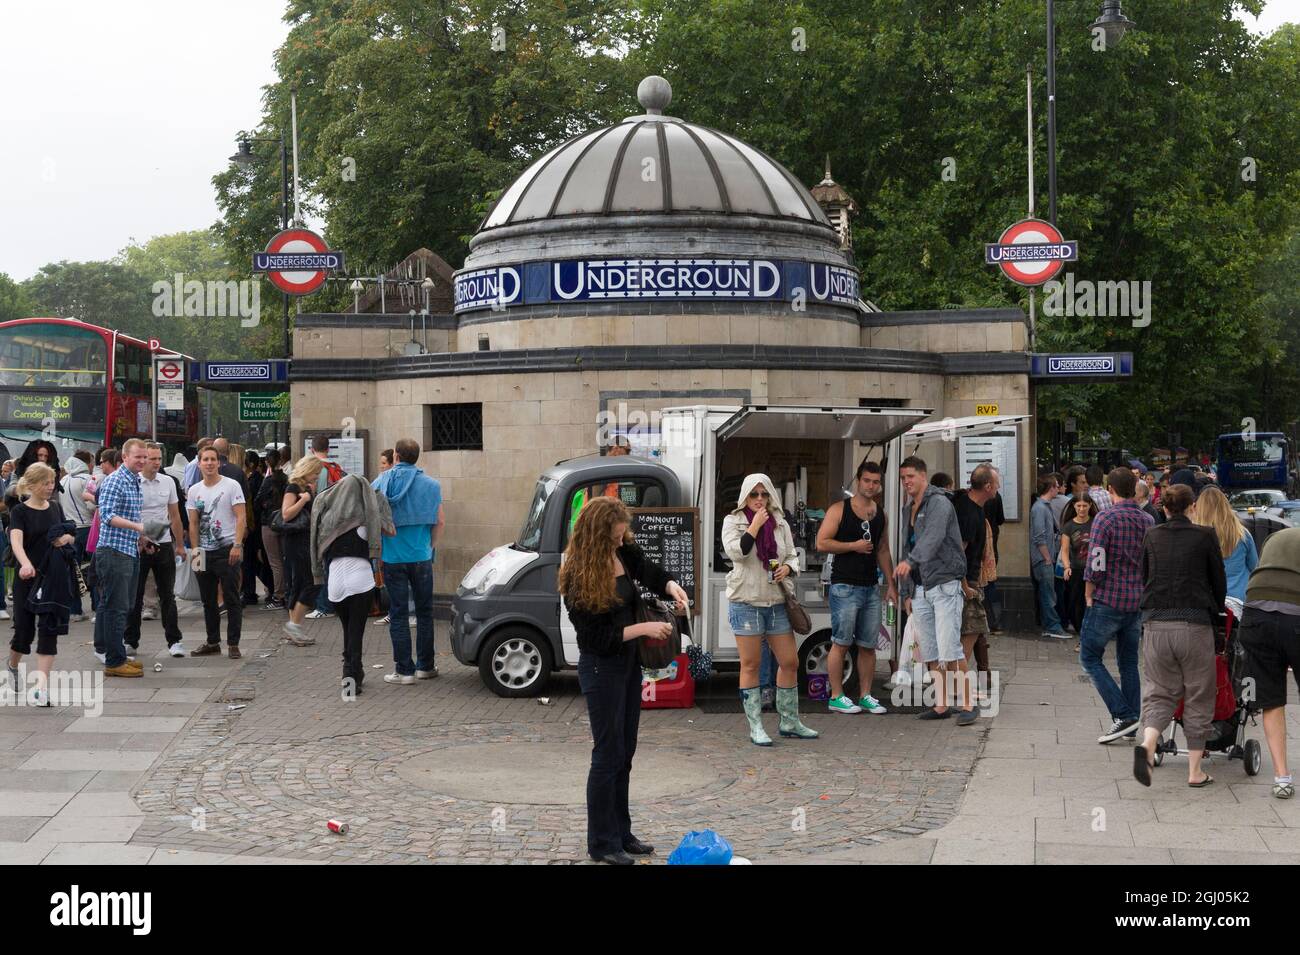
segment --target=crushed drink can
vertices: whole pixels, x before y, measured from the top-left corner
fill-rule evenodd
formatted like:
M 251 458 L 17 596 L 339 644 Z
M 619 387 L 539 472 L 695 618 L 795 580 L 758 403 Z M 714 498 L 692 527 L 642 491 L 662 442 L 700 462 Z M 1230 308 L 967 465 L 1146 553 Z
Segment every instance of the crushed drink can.
M 154 666 L 154 672 L 162 672 L 163 668 L 162 663 L 156 663 Z
M 334 819 L 327 820 L 327 826 L 330 831 L 337 834 L 347 834 L 349 828 L 346 822 Z

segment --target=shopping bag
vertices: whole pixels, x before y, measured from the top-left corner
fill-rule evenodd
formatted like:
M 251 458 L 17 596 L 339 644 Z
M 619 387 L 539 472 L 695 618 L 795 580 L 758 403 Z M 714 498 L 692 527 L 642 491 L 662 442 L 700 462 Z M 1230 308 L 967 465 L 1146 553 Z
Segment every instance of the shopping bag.
M 904 630 L 900 651 L 898 668 L 894 676 L 894 680 L 897 685 L 909 685 L 913 682 L 912 669 L 920 662 L 918 658 L 917 627 L 914 616 L 909 615 Z
M 201 595 L 196 574 L 193 570 L 189 561 L 181 560 L 176 567 L 174 586 L 174 595 L 176 599 L 191 601 L 201 601 Z
M 712 830 L 689 831 L 669 857 L 667 865 L 730 865 L 734 850 L 728 841 Z

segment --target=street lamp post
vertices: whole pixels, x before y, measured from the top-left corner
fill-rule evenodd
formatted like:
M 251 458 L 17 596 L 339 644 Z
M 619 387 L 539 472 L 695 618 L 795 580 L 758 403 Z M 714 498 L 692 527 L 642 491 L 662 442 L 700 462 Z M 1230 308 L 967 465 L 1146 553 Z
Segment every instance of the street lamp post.
M 230 160 L 238 165 L 249 166 L 259 161 L 252 153 L 251 142 L 267 142 L 278 143 L 280 154 L 282 178 L 281 230 L 290 228 L 288 155 L 283 130 L 277 138 L 244 138 L 239 141 L 237 153 L 231 156 Z M 291 347 L 289 321 L 289 293 L 282 293 L 283 358 L 291 359 Z M 274 424 L 275 444 L 280 445 L 280 423 L 278 419 Z M 285 444 L 288 444 L 288 427 L 286 422 Z
M 1047 130 L 1049 209 L 1048 219 L 1053 225 L 1057 225 L 1056 118 L 1056 108 L 1055 81 L 1056 77 L 1055 12 L 1055 0 L 1047 0 L 1047 85 L 1048 105 Z M 1127 30 L 1137 25 L 1122 14 L 1120 0 L 1104 0 L 1100 16 L 1090 25 L 1090 30 L 1102 29 L 1108 46 L 1118 44 Z

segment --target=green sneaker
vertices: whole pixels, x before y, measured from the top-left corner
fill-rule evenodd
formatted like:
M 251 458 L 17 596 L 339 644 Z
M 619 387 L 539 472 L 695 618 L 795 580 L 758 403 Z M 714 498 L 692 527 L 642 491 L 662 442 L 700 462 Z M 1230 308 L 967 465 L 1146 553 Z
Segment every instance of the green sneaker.
M 856 714 L 862 711 L 860 707 L 854 703 L 847 695 L 841 694 L 840 696 L 833 698 L 828 701 L 828 709 L 833 712 L 848 714 Z
M 880 704 L 875 698 L 870 695 L 865 695 L 858 701 L 857 705 L 860 709 L 874 715 L 882 715 L 888 712 L 887 708 Z

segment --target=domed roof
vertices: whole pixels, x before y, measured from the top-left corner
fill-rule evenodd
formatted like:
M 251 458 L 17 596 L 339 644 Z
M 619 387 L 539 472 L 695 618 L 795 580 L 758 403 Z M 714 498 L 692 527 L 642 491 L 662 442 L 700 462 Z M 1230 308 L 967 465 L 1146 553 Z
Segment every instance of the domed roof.
M 641 82 L 637 96 L 647 113 L 629 117 L 616 125 L 578 135 L 537 160 L 509 186 L 480 226 L 480 231 L 528 222 L 574 216 L 698 213 L 781 218 L 832 226 L 816 200 L 796 177 L 765 153 L 725 133 L 662 114 L 671 99 L 671 88 L 664 78 L 652 75 Z

